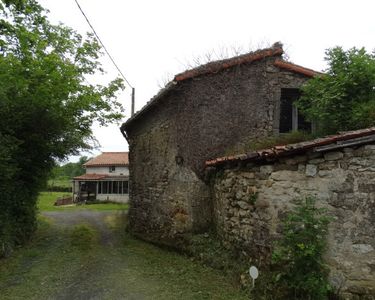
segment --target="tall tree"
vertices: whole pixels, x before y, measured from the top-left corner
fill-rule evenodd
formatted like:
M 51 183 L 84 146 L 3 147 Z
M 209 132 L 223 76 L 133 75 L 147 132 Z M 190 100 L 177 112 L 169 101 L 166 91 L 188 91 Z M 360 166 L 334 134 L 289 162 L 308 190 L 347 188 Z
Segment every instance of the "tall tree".
M 340 130 L 347 130 L 363 128 L 375 125 L 375 53 L 367 53 L 364 48 L 361 49 L 353 48 L 346 51 L 340 47 L 336 47 L 326 51 L 326 55 L 325 59 L 328 63 L 328 68 L 325 74 L 312 79 L 303 87 L 303 94 L 297 105 L 310 121 L 315 121 L 318 127 L 318 133 L 325 134 L 335 133 Z
M 124 87 L 120 79 L 115 79 L 105 86 L 88 84 L 84 77 L 103 71 L 98 60 L 101 54 L 99 45 L 92 35 L 88 34 L 85 38 L 70 28 L 63 25 L 54 25 L 49 22 L 45 10 L 34 0 L 0 0 L 0 183 L 0 256 L 6 252 L 16 243 L 21 243 L 28 239 L 35 228 L 36 199 L 39 189 L 43 185 L 55 159 L 63 159 L 72 154 L 77 154 L 80 150 L 92 148 L 93 140 L 91 125 L 95 122 L 102 124 L 118 121 L 122 118 L 123 107 L 116 99 L 116 92 Z

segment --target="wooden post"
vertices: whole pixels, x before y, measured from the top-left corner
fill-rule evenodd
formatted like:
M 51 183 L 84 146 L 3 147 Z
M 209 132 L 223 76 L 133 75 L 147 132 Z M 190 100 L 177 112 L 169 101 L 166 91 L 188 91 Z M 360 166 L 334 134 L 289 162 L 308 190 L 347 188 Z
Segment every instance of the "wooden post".
M 135 104 L 135 89 L 133 86 L 132 90 L 131 101 L 132 101 L 131 106 L 131 116 L 135 115 L 134 114 Z

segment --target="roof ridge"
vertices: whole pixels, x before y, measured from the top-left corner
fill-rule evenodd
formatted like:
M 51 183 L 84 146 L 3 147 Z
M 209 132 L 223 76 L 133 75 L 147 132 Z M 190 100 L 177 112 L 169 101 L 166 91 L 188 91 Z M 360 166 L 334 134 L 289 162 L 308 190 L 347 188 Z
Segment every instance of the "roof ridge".
M 99 155 L 106 153 L 114 154 L 121 153 L 121 154 L 124 153 L 130 153 L 127 151 L 104 151 L 100 154 Z
M 268 57 L 275 56 L 279 55 L 280 57 L 284 52 L 281 43 L 277 42 L 272 47 L 268 48 L 260 49 L 233 57 L 220 60 L 213 61 L 185 71 L 178 74 L 174 77 L 174 81 L 181 81 L 198 76 L 203 75 L 210 73 L 214 73 L 219 71 L 225 69 L 238 65 L 251 62 L 262 59 Z
M 126 126 L 134 120 L 138 118 L 141 114 L 155 104 L 159 98 L 174 88 L 178 83 L 187 79 L 202 75 L 211 73 L 215 73 L 221 70 L 245 63 L 249 63 L 264 58 L 279 55 L 281 56 L 284 52 L 282 43 L 276 42 L 270 48 L 259 49 L 255 51 L 244 54 L 221 60 L 213 61 L 185 71 L 176 75 L 175 75 L 174 79 L 167 83 L 164 88 L 160 89 L 145 105 L 125 122 L 121 126 L 121 131 L 124 131 Z
M 102 153 L 90 159 L 90 160 L 83 164 L 85 167 L 100 166 L 125 166 L 129 164 L 129 152 L 102 152 Z

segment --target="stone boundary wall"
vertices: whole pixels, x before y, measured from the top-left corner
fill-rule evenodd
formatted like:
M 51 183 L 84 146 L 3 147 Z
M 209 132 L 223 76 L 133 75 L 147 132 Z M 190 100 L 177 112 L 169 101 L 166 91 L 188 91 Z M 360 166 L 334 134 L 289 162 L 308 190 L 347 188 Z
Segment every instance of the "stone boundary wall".
M 356 148 L 345 148 L 339 151 L 298 155 L 278 159 L 277 161 L 259 164 L 251 163 L 220 168 L 215 171 L 212 188 L 214 205 L 214 220 L 217 233 L 228 247 L 239 249 L 253 261 L 260 263 L 269 260 L 273 242 L 281 234 L 281 221 L 292 206 L 293 199 L 311 195 L 316 197 L 318 206 L 325 207 L 334 218 L 329 227 L 328 248 L 325 259 L 330 269 L 330 282 L 348 298 L 375 299 L 375 145 L 367 145 Z

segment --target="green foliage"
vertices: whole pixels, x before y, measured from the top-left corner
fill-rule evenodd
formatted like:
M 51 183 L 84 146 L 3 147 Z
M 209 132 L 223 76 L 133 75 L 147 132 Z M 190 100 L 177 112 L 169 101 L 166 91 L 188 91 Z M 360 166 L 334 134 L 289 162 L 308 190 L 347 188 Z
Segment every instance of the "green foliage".
M 226 151 L 226 155 L 233 155 L 241 153 L 245 153 L 259 150 L 264 149 L 271 148 L 277 145 L 283 145 L 301 142 L 313 139 L 315 135 L 302 131 L 293 131 L 288 133 L 283 133 L 276 136 L 275 135 L 256 139 L 252 138 L 248 140 L 243 141 L 232 147 Z
M 325 209 L 315 207 L 315 199 L 310 197 L 303 200 L 297 200 L 295 209 L 288 215 L 283 224 L 283 236 L 277 243 L 272 254 L 272 261 L 279 268 L 275 277 L 276 283 L 286 289 L 288 299 L 326 299 L 330 288 L 327 279 L 328 271 L 323 261 L 322 256 L 326 246 L 326 238 L 328 226 L 330 219 L 326 214 Z
M 94 142 L 91 129 L 93 122 L 104 123 L 121 120 L 123 108 L 116 100 L 116 92 L 123 87 L 122 81 L 116 78 L 106 86 L 92 85 L 86 82 L 85 77 L 102 71 L 99 62 L 100 48 L 93 36 L 89 35 L 84 38 L 71 29 L 62 25 L 54 25 L 49 22 L 43 8 L 34 0 L 0 0 L 0 174 L 0 257 L 5 254 L 16 244 L 22 244 L 30 237 L 36 227 L 35 216 L 37 194 L 44 185 L 55 160 L 62 159 L 83 149 L 91 149 Z
M 72 178 L 81 175 L 85 173 L 85 168 L 84 170 L 83 164 L 87 162 L 90 159 L 86 156 L 81 156 L 83 157 L 80 157 L 79 161 L 75 163 L 71 162 L 61 165 L 55 165 L 52 170 L 50 175 L 50 179 L 67 178 Z
M 46 189 L 47 191 L 64 192 L 71 192 L 72 184 L 71 180 L 75 177 L 84 174 L 85 172 L 83 165 L 85 163 L 90 159 L 85 156 L 81 156 L 79 161 L 75 163 L 71 162 L 61 165 L 56 164 L 52 169 L 49 176 Z
M 297 105 L 301 112 L 306 115 L 307 119 L 311 121 L 315 121 L 317 125 L 317 132 L 320 134 L 330 134 L 339 131 L 357 129 L 363 128 L 375 125 L 375 53 L 367 53 L 364 48 L 360 49 L 353 48 L 349 50 L 345 51 L 340 47 L 336 47 L 326 51 L 326 55 L 325 59 L 329 66 L 324 75 L 318 76 L 310 80 L 303 88 L 303 94 Z

